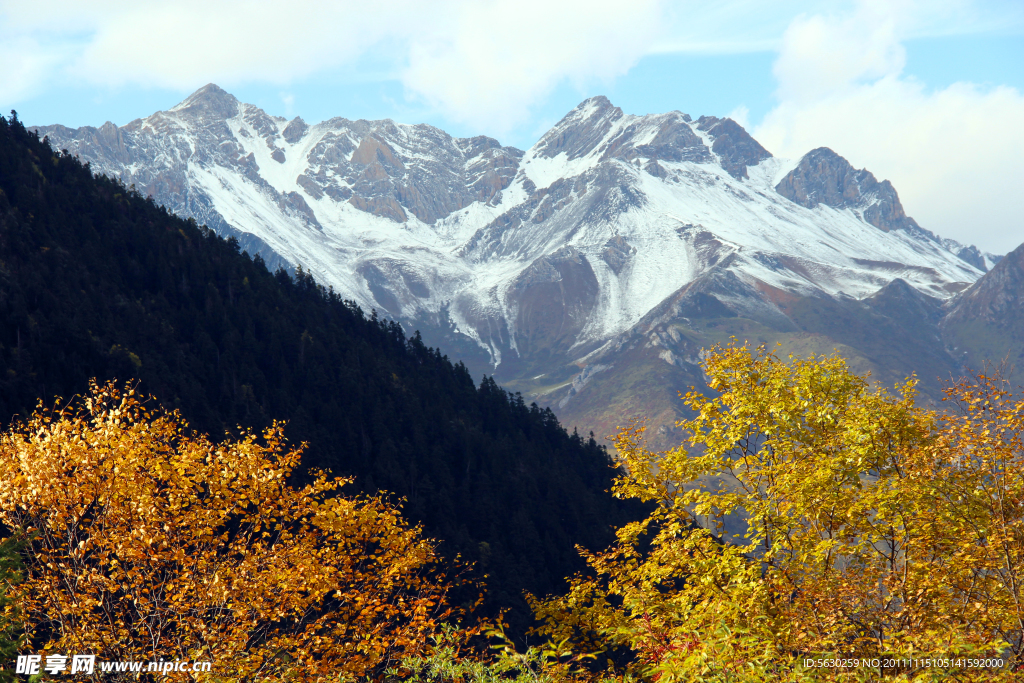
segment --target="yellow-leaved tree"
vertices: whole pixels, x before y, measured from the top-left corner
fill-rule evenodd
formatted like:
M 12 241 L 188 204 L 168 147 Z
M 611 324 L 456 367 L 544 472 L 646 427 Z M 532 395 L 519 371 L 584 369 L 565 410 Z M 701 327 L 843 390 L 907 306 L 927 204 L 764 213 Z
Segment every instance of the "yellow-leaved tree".
M 643 446 L 643 425 L 635 424 L 617 434 L 616 447 L 628 473 L 616 483 L 615 493 L 657 503 L 650 517 L 617 530 L 618 543 L 606 552 L 584 555 L 592 572 L 574 577 L 567 595 L 533 602 L 545 635 L 574 652 L 625 653 L 619 673 L 665 681 L 873 680 L 894 675 L 910 680 L 1011 680 L 1022 659 L 1024 624 L 1024 401 L 1014 398 L 1000 382 L 983 377 L 948 388 L 950 410 L 940 413 L 915 406 L 915 382 L 909 379 L 892 394 L 852 373 L 840 357 L 781 360 L 768 349 L 733 345 L 712 349 L 703 362 L 714 397 L 692 391 L 684 397 L 695 417 L 680 423 L 687 436 L 683 446 L 656 454 Z
M 191 432 L 178 413 L 150 410 L 128 389 L 93 385 L 88 396 L 61 408 L 42 410 L 0 437 L 0 521 L 10 530 L 23 529 L 30 539 L 24 581 L 15 588 L 30 640 L 41 654 L 95 654 L 99 660 L 211 661 L 212 672 L 187 674 L 197 680 L 249 681 L 262 680 L 316 681 L 370 675 L 404 656 L 416 655 L 452 610 L 446 606 L 447 580 L 440 570 L 433 543 L 404 521 L 397 510 L 378 497 L 345 497 L 337 490 L 348 481 L 317 472 L 304 487 L 292 487 L 287 479 L 299 462 L 301 448 L 286 448 L 281 425 L 218 443 Z

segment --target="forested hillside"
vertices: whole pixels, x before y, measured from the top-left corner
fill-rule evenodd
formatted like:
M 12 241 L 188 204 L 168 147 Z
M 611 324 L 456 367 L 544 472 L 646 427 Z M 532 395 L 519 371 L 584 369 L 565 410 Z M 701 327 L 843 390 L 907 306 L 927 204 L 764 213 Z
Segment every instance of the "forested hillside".
M 567 434 L 553 414 L 508 393 L 486 378 L 477 387 L 466 368 L 422 344 L 418 334 L 406 335 L 398 324 L 369 315 L 302 274 L 270 273 L 259 258 L 251 259 L 234 242 L 176 216 L 113 179 L 95 176 L 73 156 L 55 152 L 14 117 L 0 120 L 0 420 L 5 424 L 32 411 L 37 401 L 83 393 L 90 378 L 138 381 L 140 390 L 182 413 L 193 428 L 215 435 L 287 419 L 286 435 L 293 443 L 308 441 L 303 467 L 325 467 L 340 475 L 354 474 L 362 490 L 386 490 L 407 498 L 405 513 L 443 543 L 442 551 L 474 559 L 488 578 L 490 607 L 513 607 L 513 622 L 523 623 L 528 613 L 520 592 L 554 593 L 579 565 L 574 544 L 601 549 L 613 539 L 609 528 L 641 513 L 606 494 L 614 474 L 607 452 L 592 439 Z

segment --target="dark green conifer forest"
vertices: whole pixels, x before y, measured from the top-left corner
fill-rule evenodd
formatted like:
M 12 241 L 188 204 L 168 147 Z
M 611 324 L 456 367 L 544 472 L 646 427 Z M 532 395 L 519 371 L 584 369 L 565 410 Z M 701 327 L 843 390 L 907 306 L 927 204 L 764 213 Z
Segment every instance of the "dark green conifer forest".
M 615 473 L 607 451 L 593 439 L 566 433 L 550 410 L 529 405 L 486 378 L 477 386 L 462 362 L 454 363 L 393 322 L 366 313 L 303 273 L 269 272 L 261 260 L 239 252 L 237 243 L 175 216 L 114 179 L 94 177 L 87 166 L 26 130 L 13 113 L 10 121 L 0 117 L 0 421 L 3 427 L 33 411 L 39 398 L 46 403 L 85 392 L 89 378 L 132 381 L 167 408 L 179 409 L 192 428 L 215 435 L 287 419 L 286 433 L 294 443 L 308 442 L 303 464 L 355 476 L 362 491 L 386 490 L 406 499 L 404 513 L 438 540 L 449 557 L 458 553 L 477 563 L 478 574 L 488 574 L 487 609 L 509 608 L 513 630 L 520 632 L 530 618 L 521 591 L 542 595 L 562 591 L 564 578 L 581 567 L 575 544 L 598 550 L 612 542 L 611 527 L 643 514 L 606 493 Z

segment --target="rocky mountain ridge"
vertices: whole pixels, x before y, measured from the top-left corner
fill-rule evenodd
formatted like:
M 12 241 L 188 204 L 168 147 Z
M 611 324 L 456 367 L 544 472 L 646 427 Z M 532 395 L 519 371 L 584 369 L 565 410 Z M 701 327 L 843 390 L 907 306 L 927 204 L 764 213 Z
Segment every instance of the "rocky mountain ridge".
M 313 125 L 271 116 L 209 84 L 175 107 L 119 128 L 38 127 L 54 146 L 79 155 L 97 171 L 118 177 L 178 213 L 237 237 L 244 249 L 261 254 L 271 267 L 300 265 L 345 296 L 423 331 L 425 341 L 560 411 L 560 416 L 584 428 L 606 429 L 612 417 L 646 412 L 668 430 L 675 390 L 700 381 L 697 353 L 729 332 L 769 341 L 788 339 L 800 350 L 825 350 L 856 333 L 823 321 L 829 316 L 876 316 L 867 324 L 884 327 L 893 320 L 881 302 L 919 296 L 939 309 L 989 271 L 998 258 L 928 232 L 907 216 L 892 185 L 822 147 L 793 162 L 775 158 L 733 120 L 676 113 L 630 116 L 601 96 L 585 100 L 524 153 L 487 137 L 455 138 L 432 126 L 336 118 Z M 908 357 L 890 357 L 865 339 L 852 354 L 883 375 L 916 369 Z M 937 358 L 933 342 L 896 323 L 923 346 L 915 358 Z M 943 350 L 928 372 L 948 372 L 958 362 Z

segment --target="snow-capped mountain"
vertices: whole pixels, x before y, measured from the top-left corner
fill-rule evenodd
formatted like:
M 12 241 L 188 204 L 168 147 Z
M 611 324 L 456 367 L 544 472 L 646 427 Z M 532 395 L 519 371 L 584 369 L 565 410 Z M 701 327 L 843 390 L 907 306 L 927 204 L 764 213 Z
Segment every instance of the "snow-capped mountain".
M 584 427 L 602 423 L 587 417 L 610 407 L 585 408 L 584 389 L 595 378 L 607 378 L 636 365 L 625 358 L 639 339 L 665 367 L 695 369 L 695 333 L 685 326 L 693 320 L 736 319 L 779 332 L 796 329 L 794 301 L 863 306 L 897 280 L 936 306 L 973 284 L 997 258 L 931 234 L 905 215 L 894 188 L 824 147 L 791 162 L 775 158 L 732 120 L 681 114 L 628 116 L 602 96 L 585 100 L 524 153 L 487 137 L 455 138 L 432 126 L 336 118 L 313 125 L 271 116 L 209 84 L 175 107 L 119 128 L 110 123 L 97 128 L 38 127 L 54 146 L 80 155 L 94 170 L 120 178 L 174 211 L 239 239 L 243 248 L 260 253 L 271 267 L 300 265 L 344 296 L 423 330 L 427 341 L 514 386 L 557 405 Z M 651 371 L 654 385 L 678 380 Z

